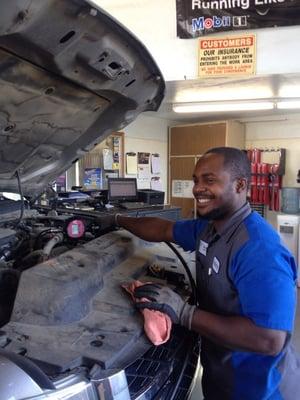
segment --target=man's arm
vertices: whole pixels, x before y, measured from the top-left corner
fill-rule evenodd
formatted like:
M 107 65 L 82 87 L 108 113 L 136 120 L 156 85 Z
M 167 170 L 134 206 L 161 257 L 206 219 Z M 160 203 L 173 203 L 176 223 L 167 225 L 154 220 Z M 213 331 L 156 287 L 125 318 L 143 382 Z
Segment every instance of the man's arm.
M 175 222 L 159 218 L 149 217 L 142 217 L 136 218 L 124 216 L 117 213 L 115 223 L 120 227 L 122 227 L 129 231 L 135 235 L 145 240 L 155 242 L 170 241 L 174 241 L 173 234 L 173 228 Z
M 248 351 L 260 353 L 273 356 L 279 353 L 282 349 L 285 343 L 286 337 L 286 332 L 284 331 L 262 328 L 257 326 L 248 318 L 237 316 L 222 316 L 201 310 L 202 309 L 196 309 L 193 314 L 191 326 L 191 329 L 197 332 L 215 342 L 216 344 L 236 350 Z
M 144 309 L 146 308 L 160 311 L 169 315 L 172 321 L 198 333 L 219 345 L 225 347 L 240 351 L 249 351 L 273 356 L 279 353 L 282 349 L 285 343 L 286 337 L 286 332 L 282 330 L 276 330 L 264 328 L 257 326 L 248 318 L 241 316 L 223 316 L 199 309 L 194 306 L 187 303 L 176 293 L 168 287 L 155 284 L 146 284 L 136 289 L 134 295 L 139 298 L 148 298 L 149 302 L 141 302 L 137 304 L 137 308 Z

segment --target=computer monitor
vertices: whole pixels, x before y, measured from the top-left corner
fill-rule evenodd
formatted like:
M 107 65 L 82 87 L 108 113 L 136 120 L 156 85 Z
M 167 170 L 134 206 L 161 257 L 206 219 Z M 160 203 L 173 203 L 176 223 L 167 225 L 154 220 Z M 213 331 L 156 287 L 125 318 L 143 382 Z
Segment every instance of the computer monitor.
M 133 201 L 137 201 L 137 183 L 136 178 L 108 178 L 108 200 L 113 203 L 114 202 Z

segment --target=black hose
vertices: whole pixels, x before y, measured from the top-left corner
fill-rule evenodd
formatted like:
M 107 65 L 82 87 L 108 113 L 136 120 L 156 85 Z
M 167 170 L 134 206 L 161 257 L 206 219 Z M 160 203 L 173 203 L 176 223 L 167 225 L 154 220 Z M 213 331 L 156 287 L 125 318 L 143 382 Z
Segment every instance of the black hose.
M 190 270 L 186 262 L 178 251 L 174 246 L 174 245 L 169 242 L 165 242 L 166 245 L 174 252 L 181 262 L 187 274 L 188 278 L 189 279 L 192 292 L 192 296 L 191 300 L 192 304 L 198 305 L 197 304 L 197 292 L 196 285 Z
M 52 228 L 48 228 L 40 232 L 37 236 L 35 240 L 35 248 L 38 249 L 41 244 L 41 240 L 48 234 L 54 234 L 54 235 L 58 233 L 63 233 L 63 230 L 58 228 L 54 228 L 54 227 Z
M 16 225 L 19 225 L 23 218 L 24 214 L 24 201 L 22 189 L 21 182 L 18 170 L 15 173 L 17 180 L 18 184 L 18 188 L 20 197 L 21 204 L 20 215 L 18 221 L 17 220 Z

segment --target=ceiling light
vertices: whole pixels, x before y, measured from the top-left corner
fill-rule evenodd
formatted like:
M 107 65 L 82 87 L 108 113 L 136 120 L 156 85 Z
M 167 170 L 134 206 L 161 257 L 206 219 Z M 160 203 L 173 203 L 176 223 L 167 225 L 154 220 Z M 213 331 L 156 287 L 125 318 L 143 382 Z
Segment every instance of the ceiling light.
M 270 110 L 274 108 L 274 103 L 271 101 L 255 101 L 251 102 L 247 101 L 242 101 L 238 102 L 227 102 L 195 103 L 181 103 L 173 104 L 173 111 L 177 113 L 187 113 L 222 112 L 244 111 L 259 110 Z
M 274 96 L 273 92 L 270 88 L 260 85 L 251 86 L 246 84 L 247 83 L 241 84 L 239 81 L 239 84 L 228 84 L 225 88 L 222 84 L 217 84 L 213 86 L 204 87 L 200 87 L 196 85 L 186 88 L 181 89 L 180 86 L 177 90 L 176 96 L 174 102 L 178 103 L 193 102 L 205 102 L 205 103 L 213 101 L 221 102 L 222 101 L 243 101 L 245 98 L 249 101 L 255 101 L 259 99 L 263 100 Z
M 300 100 L 282 100 L 277 102 L 277 108 L 280 109 L 299 109 L 300 107 Z
M 278 95 L 281 98 L 294 98 L 299 96 L 300 88 L 299 79 L 293 82 L 284 84 L 279 88 Z

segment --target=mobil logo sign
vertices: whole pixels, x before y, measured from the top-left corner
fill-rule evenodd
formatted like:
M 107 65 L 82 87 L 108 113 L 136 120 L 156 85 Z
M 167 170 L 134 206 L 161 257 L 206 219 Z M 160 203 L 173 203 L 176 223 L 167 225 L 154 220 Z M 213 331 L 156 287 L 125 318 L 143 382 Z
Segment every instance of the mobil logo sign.
M 203 17 L 195 18 L 192 19 L 192 28 L 194 32 L 201 30 L 208 29 L 220 28 L 225 27 L 230 27 L 231 25 L 231 17 L 229 16 L 224 16 L 220 17 L 216 16 L 211 16 L 213 17 L 206 17 L 208 18 Z
M 217 16 L 205 17 L 200 17 L 192 19 L 192 28 L 193 32 L 201 31 L 205 30 L 225 28 L 232 27 L 247 27 L 247 16 Z

